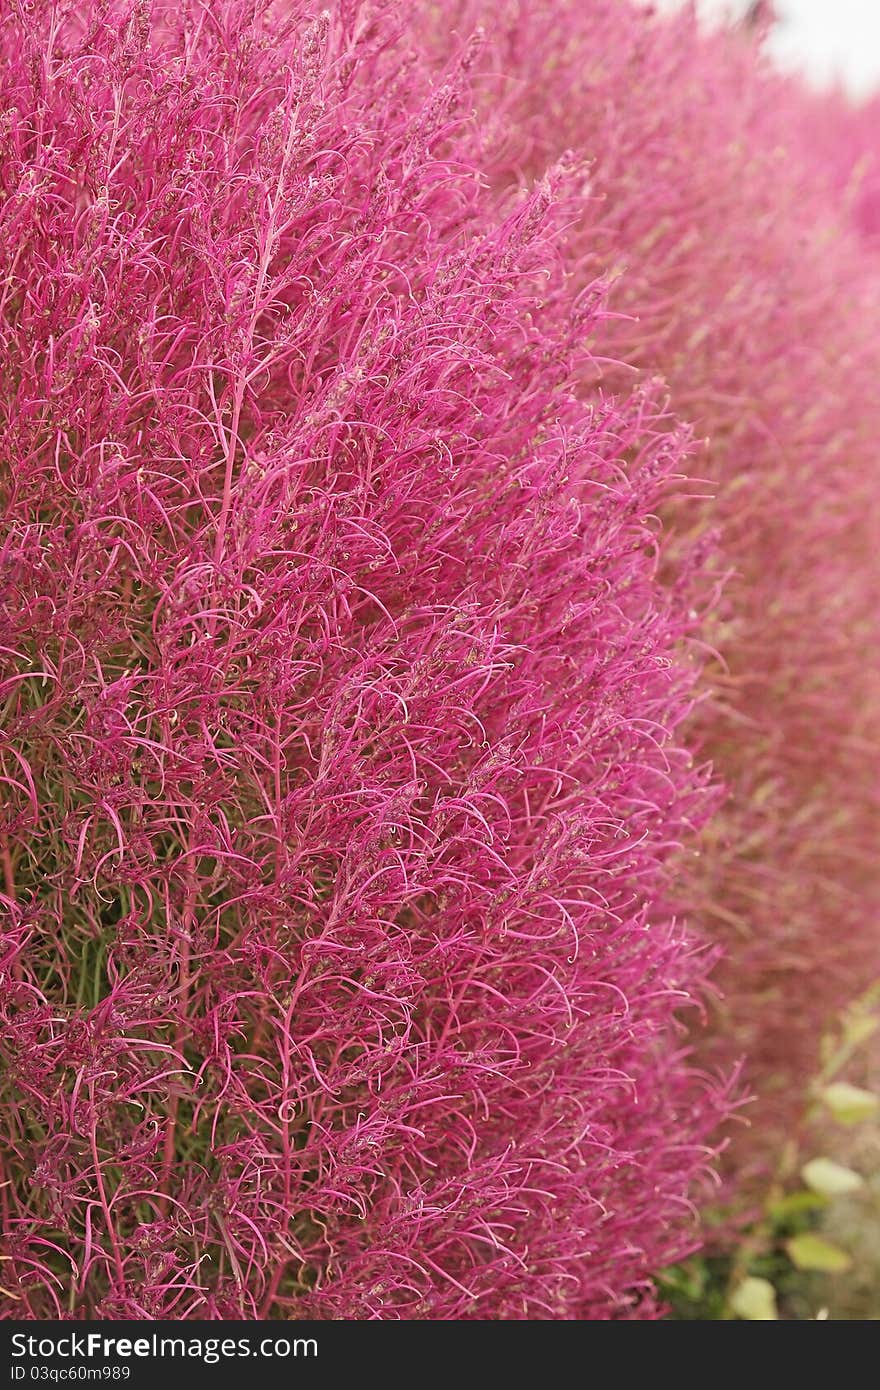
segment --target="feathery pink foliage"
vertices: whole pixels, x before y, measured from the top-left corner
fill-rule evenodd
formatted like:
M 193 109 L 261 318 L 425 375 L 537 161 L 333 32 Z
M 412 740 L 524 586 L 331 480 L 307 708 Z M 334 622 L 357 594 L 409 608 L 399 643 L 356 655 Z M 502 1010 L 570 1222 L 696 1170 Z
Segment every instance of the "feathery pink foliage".
M 700 553 L 671 588 L 660 582 L 656 509 L 675 487 L 689 444 L 648 386 L 619 397 L 577 390 L 608 331 L 602 283 L 586 269 L 576 298 L 562 271 L 562 239 L 582 193 L 583 173 L 571 159 L 499 200 L 481 178 L 482 136 L 468 119 L 472 45 L 439 77 L 381 7 L 339 2 L 318 19 L 300 3 L 9 3 L 2 16 L 0 215 L 2 386 L 2 910 L 3 1289 L 12 1316 L 655 1317 L 649 1274 L 693 1245 L 690 1199 L 726 1098 L 683 1054 L 678 1011 L 699 996 L 707 959 L 679 924 L 669 868 L 703 822 L 715 795 L 680 736 L 698 677 L 691 611 Z
M 609 327 L 607 354 L 668 380 L 673 407 L 708 443 L 695 465 L 714 497 L 676 528 L 717 527 L 721 543 L 714 562 L 729 573 L 722 603 L 705 636 L 721 659 L 709 673 L 713 699 L 701 706 L 703 744 L 731 794 L 706 834 L 701 872 L 691 876 L 690 920 L 728 948 L 718 979 L 725 997 L 716 1017 L 708 1056 L 747 1056 L 748 1088 L 757 1094 L 751 1133 L 740 1130 L 739 1159 L 772 1160 L 803 1108 L 803 1085 L 814 1074 L 821 1031 L 838 1010 L 880 975 L 880 880 L 877 857 L 880 725 L 880 598 L 877 440 L 880 435 L 880 287 L 876 257 L 856 233 L 842 172 L 869 141 L 852 120 L 848 161 L 842 123 L 821 145 L 810 138 L 824 101 L 764 65 L 749 31 L 701 32 L 690 7 L 672 16 L 620 0 L 509 0 L 496 8 L 492 47 L 481 68 L 480 104 L 495 186 L 520 185 L 567 147 L 591 162 L 591 195 L 566 243 L 575 280 L 624 266 L 611 303 L 620 315 Z M 464 31 L 484 7 L 475 0 L 457 10 Z M 611 389 L 633 378 L 611 364 L 602 379 Z M 871 216 L 866 204 L 855 220 L 867 234 Z

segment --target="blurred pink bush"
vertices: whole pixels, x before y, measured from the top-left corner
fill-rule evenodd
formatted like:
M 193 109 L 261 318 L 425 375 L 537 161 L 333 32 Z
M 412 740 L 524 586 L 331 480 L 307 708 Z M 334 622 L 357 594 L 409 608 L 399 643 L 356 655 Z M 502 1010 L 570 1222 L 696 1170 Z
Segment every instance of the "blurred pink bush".
M 880 292 L 876 259 L 856 234 L 843 190 L 856 157 L 843 151 L 866 148 L 869 116 L 826 124 L 825 144 L 811 137 L 834 104 L 769 71 L 748 34 L 699 32 L 690 10 L 670 18 L 641 5 L 595 0 L 519 4 L 512 0 L 497 11 L 480 77 L 487 160 L 497 187 L 518 186 L 567 148 L 591 162 L 590 193 L 566 242 L 575 283 L 619 267 L 623 273 L 610 301 L 618 314 L 605 352 L 669 383 L 673 407 L 707 442 L 692 471 L 708 481 L 697 525 L 715 530 L 721 545 L 714 562 L 727 576 L 721 603 L 705 634 L 719 658 L 708 673 L 713 699 L 702 707 L 701 750 L 711 758 L 730 795 L 706 834 L 699 872 L 686 872 L 691 891 L 690 921 L 727 947 L 717 980 L 723 991 L 705 1053 L 714 1060 L 745 1055 L 747 1084 L 756 1095 L 749 1132 L 733 1136 L 737 1170 L 771 1161 L 800 1112 L 822 1029 L 841 1007 L 880 974 L 877 843 L 880 615 L 879 430 Z M 669 544 L 693 531 L 695 512 L 668 511 Z M 607 387 L 630 389 L 633 375 L 611 362 L 598 380 Z M 484 9 L 478 2 L 460 7 L 458 29 L 466 33 Z M 870 229 L 866 204 L 857 217 Z

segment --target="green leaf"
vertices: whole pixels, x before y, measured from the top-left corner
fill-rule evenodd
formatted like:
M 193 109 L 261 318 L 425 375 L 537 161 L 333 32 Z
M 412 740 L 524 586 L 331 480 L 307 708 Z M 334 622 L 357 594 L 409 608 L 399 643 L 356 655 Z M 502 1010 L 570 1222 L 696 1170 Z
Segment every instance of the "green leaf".
M 769 1203 L 767 1210 L 770 1217 L 776 1222 L 784 1222 L 805 1213 L 823 1209 L 827 1204 L 827 1198 L 816 1191 L 800 1190 L 795 1192 L 788 1194 L 776 1201 Z
M 840 1273 L 849 1269 L 852 1264 L 851 1257 L 843 1250 L 821 1237 L 813 1233 L 805 1233 L 794 1237 L 785 1243 L 785 1248 L 794 1265 L 800 1270 L 830 1273 Z
M 817 1157 L 804 1164 L 801 1172 L 805 1182 L 815 1192 L 830 1197 L 848 1194 L 857 1191 L 865 1184 L 860 1174 L 849 1168 L 825 1157 Z
M 768 1280 L 757 1277 L 747 1277 L 741 1282 L 730 1299 L 730 1307 L 737 1317 L 748 1320 L 778 1320 L 776 1299 L 776 1292 L 773 1285 Z
M 847 1125 L 856 1124 L 874 1115 L 880 1107 L 880 1099 L 873 1093 L 845 1082 L 836 1082 L 826 1087 L 821 1094 L 823 1100 L 837 1121 Z

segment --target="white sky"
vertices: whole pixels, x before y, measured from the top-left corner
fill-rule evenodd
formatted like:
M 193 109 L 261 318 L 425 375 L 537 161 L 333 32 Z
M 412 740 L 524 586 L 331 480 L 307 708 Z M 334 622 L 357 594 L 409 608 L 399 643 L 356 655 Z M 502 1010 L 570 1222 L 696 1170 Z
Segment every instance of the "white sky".
M 775 0 L 780 21 L 769 42 L 769 48 L 781 66 L 801 70 L 814 82 L 824 85 L 840 79 L 858 96 L 880 89 L 880 0 Z M 738 16 L 748 9 L 748 0 L 698 0 L 705 14 L 732 13 Z

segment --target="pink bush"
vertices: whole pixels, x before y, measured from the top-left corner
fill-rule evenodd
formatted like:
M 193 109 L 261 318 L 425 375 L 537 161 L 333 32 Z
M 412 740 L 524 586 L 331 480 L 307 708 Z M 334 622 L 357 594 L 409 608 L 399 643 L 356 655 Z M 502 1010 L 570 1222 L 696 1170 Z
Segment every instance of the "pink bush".
M 398 33 L 380 8 L 339 2 L 317 20 L 306 5 L 9 5 L 2 19 L 2 633 L 2 1035 L 4 1306 L 12 1316 L 654 1317 L 649 1273 L 693 1246 L 690 1199 L 725 1099 L 683 1054 L 678 1013 L 699 995 L 707 958 L 681 927 L 669 870 L 704 822 L 715 794 L 681 738 L 698 673 L 692 605 L 705 592 L 699 547 L 672 588 L 660 582 L 656 508 L 667 501 L 690 446 L 652 387 L 612 397 L 574 388 L 596 369 L 587 342 L 611 342 L 601 285 L 585 259 L 576 296 L 562 271 L 562 240 L 582 195 L 583 173 L 571 160 L 500 201 L 484 187 L 482 135 L 466 118 L 474 48 L 433 82 L 410 32 Z
M 830 190 L 829 169 L 842 168 L 840 131 L 832 132 L 833 155 L 808 137 L 822 102 L 764 67 L 748 32 L 700 34 L 690 9 L 672 17 L 620 0 L 508 1 L 493 20 L 493 44 L 481 68 L 481 110 L 496 188 L 521 185 L 565 148 L 591 161 L 591 192 L 567 243 L 575 282 L 616 267 L 625 270 L 611 301 L 621 316 L 610 326 L 605 354 L 667 378 L 674 410 L 708 439 L 705 454 L 692 465 L 710 496 L 700 516 L 668 514 L 684 536 L 697 522 L 720 530 L 719 572 L 729 572 L 722 604 L 705 635 L 721 657 L 709 674 L 713 700 L 703 707 L 703 745 L 731 794 L 708 830 L 699 875 L 690 874 L 692 921 L 728 948 L 709 1056 L 747 1055 L 747 1080 L 758 1097 L 737 1152 L 774 1162 L 781 1141 L 803 1110 L 803 1085 L 814 1072 L 819 1034 L 836 1011 L 880 974 L 877 853 L 880 613 L 877 438 L 880 431 L 880 290 L 876 259 L 850 230 L 850 204 Z M 484 11 L 478 0 L 458 9 L 462 32 Z M 606 388 L 633 381 L 613 363 L 603 371 Z

